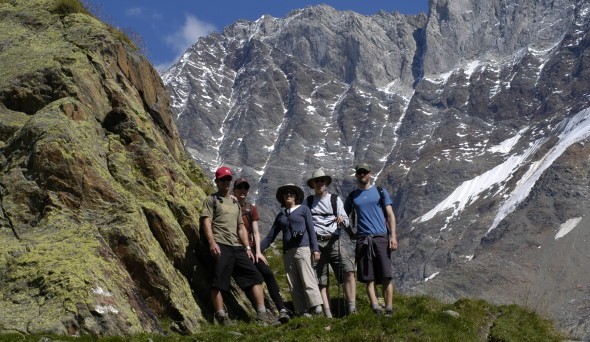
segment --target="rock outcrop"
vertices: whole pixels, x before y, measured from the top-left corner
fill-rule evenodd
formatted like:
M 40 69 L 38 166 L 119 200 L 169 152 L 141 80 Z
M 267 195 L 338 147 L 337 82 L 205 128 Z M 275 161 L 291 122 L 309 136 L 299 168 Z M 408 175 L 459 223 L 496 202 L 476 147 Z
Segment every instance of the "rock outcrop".
M 139 333 L 161 333 L 168 329 L 188 333 L 197 331 L 210 315 L 206 260 L 197 248 L 198 210 L 210 186 L 201 169 L 187 156 L 169 109 L 169 97 L 158 74 L 146 59 L 135 50 L 122 33 L 80 10 L 75 1 L 29 0 L 0 1 L 0 287 L 0 332 L 112 335 Z M 228 304 L 240 310 L 241 303 L 230 300 Z
M 273 194 L 279 185 L 289 182 L 302 185 L 315 168 L 322 167 L 333 176 L 332 190 L 345 197 L 354 187 L 352 165 L 363 160 L 373 165 L 376 182 L 394 194 L 400 245 L 394 261 L 397 288 L 406 293 L 425 293 L 452 300 L 464 297 L 481 297 L 496 303 L 517 303 L 529 306 L 556 320 L 564 330 L 583 339 L 590 339 L 590 297 L 588 293 L 590 256 L 580 247 L 588 236 L 587 207 L 590 186 L 588 156 L 590 76 L 590 7 L 587 1 L 575 0 L 542 1 L 460 0 L 431 0 L 429 13 L 409 16 L 382 12 L 369 16 L 337 11 L 327 6 L 316 6 L 290 12 L 285 18 L 263 17 L 254 22 L 241 21 L 196 43 L 162 77 L 172 97 L 172 107 L 180 133 L 193 157 L 210 172 L 219 164 L 229 164 L 254 183 L 253 195 L 262 215 L 265 230 L 279 209 Z

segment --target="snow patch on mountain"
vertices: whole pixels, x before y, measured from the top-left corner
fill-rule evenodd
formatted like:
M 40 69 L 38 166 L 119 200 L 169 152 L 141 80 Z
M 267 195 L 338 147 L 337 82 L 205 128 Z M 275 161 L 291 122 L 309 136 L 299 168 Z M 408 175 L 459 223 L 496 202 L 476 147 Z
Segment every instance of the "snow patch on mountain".
M 577 217 L 579 218 L 574 218 L 570 219 L 561 225 L 555 237 L 555 241 L 563 237 L 573 230 L 580 222 L 582 219 L 582 217 Z
M 559 136 L 559 142 L 540 160 L 531 164 L 527 173 L 523 176 L 514 189 L 507 200 L 502 204 L 491 226 L 488 230 L 486 234 L 488 234 L 509 214 L 515 210 L 518 205 L 527 197 L 535 183 L 546 169 L 550 167 L 553 163 L 567 148 L 573 144 L 583 140 L 590 136 L 590 108 L 581 111 L 573 117 L 565 120 L 559 125 L 557 129 L 564 128 Z

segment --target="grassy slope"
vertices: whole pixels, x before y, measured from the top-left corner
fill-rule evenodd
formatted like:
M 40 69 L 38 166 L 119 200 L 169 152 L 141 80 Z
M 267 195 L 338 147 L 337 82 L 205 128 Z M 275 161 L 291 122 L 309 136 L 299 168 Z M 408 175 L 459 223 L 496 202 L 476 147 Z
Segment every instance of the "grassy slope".
M 395 313 L 393 317 L 375 316 L 369 307 L 364 286 L 358 282 L 358 291 L 357 298 L 359 313 L 348 317 L 331 319 L 321 318 L 312 319 L 296 317 L 288 324 L 277 327 L 263 327 L 253 323 L 241 322 L 232 327 L 206 326 L 198 334 L 187 336 L 171 334 L 167 336 L 139 335 L 124 337 L 105 337 L 100 339 L 88 336 L 84 337 L 58 337 L 62 341 L 160 341 L 227 341 L 231 340 L 248 341 L 443 341 L 558 341 L 567 339 L 555 330 L 553 323 L 528 310 L 515 305 L 503 306 L 494 306 L 482 300 L 464 299 L 451 304 L 445 304 L 428 297 L 410 297 L 396 294 L 394 301 Z M 280 253 L 269 253 L 270 264 L 277 272 L 277 279 L 286 298 L 289 299 L 284 276 Z M 0 341 L 39 341 L 42 336 L 2 335 Z M 338 290 L 335 285 L 331 285 L 332 309 L 336 311 Z

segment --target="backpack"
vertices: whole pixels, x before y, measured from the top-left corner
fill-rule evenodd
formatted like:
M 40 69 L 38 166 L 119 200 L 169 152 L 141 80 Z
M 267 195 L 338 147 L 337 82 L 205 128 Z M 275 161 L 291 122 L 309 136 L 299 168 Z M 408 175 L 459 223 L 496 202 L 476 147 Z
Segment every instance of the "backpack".
M 330 200 L 333 213 L 332 213 L 336 218 L 337 214 L 337 197 L 339 197 L 335 194 L 331 194 L 331 196 Z M 314 195 L 311 195 L 307 197 L 307 206 L 311 211 L 311 207 L 313 202 Z M 328 216 L 331 214 L 327 213 L 312 213 L 312 215 L 321 216 Z

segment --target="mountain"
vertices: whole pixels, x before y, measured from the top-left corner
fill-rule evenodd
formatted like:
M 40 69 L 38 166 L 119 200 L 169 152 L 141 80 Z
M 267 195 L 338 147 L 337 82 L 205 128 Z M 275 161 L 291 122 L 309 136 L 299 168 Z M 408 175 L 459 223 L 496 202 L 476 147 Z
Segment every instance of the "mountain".
M 273 194 L 278 186 L 288 182 L 302 185 L 315 168 L 322 167 L 334 178 L 332 190 L 344 197 L 354 188 L 352 165 L 362 161 L 373 165 L 376 182 L 393 193 L 400 247 L 394 256 L 395 282 L 399 292 L 422 293 L 449 300 L 465 297 L 481 297 L 495 303 L 520 303 L 556 320 L 563 330 L 582 339 L 590 339 L 590 302 L 587 242 L 590 235 L 589 208 L 590 62 L 590 3 L 579 0 L 504 1 L 496 0 L 430 0 L 428 14 L 408 15 L 382 12 L 366 16 L 321 5 L 293 11 L 284 18 L 265 16 L 254 22 L 239 21 L 222 31 L 200 39 L 162 77 L 171 97 L 172 112 L 187 150 L 209 173 L 221 164 L 230 166 L 255 184 L 251 192 L 261 212 L 264 231 L 279 209 Z
M 157 72 L 122 32 L 97 20 L 77 1 L 47 0 L 2 0 L 0 6 L 0 186 L 0 333 L 79 335 L 123 335 L 174 331 L 186 333 L 197 332 L 210 317 L 208 264 L 196 235 L 201 204 L 211 186 L 204 173 L 186 153 L 170 111 L 169 97 Z M 226 302 L 233 312 L 246 313 L 240 296 Z

